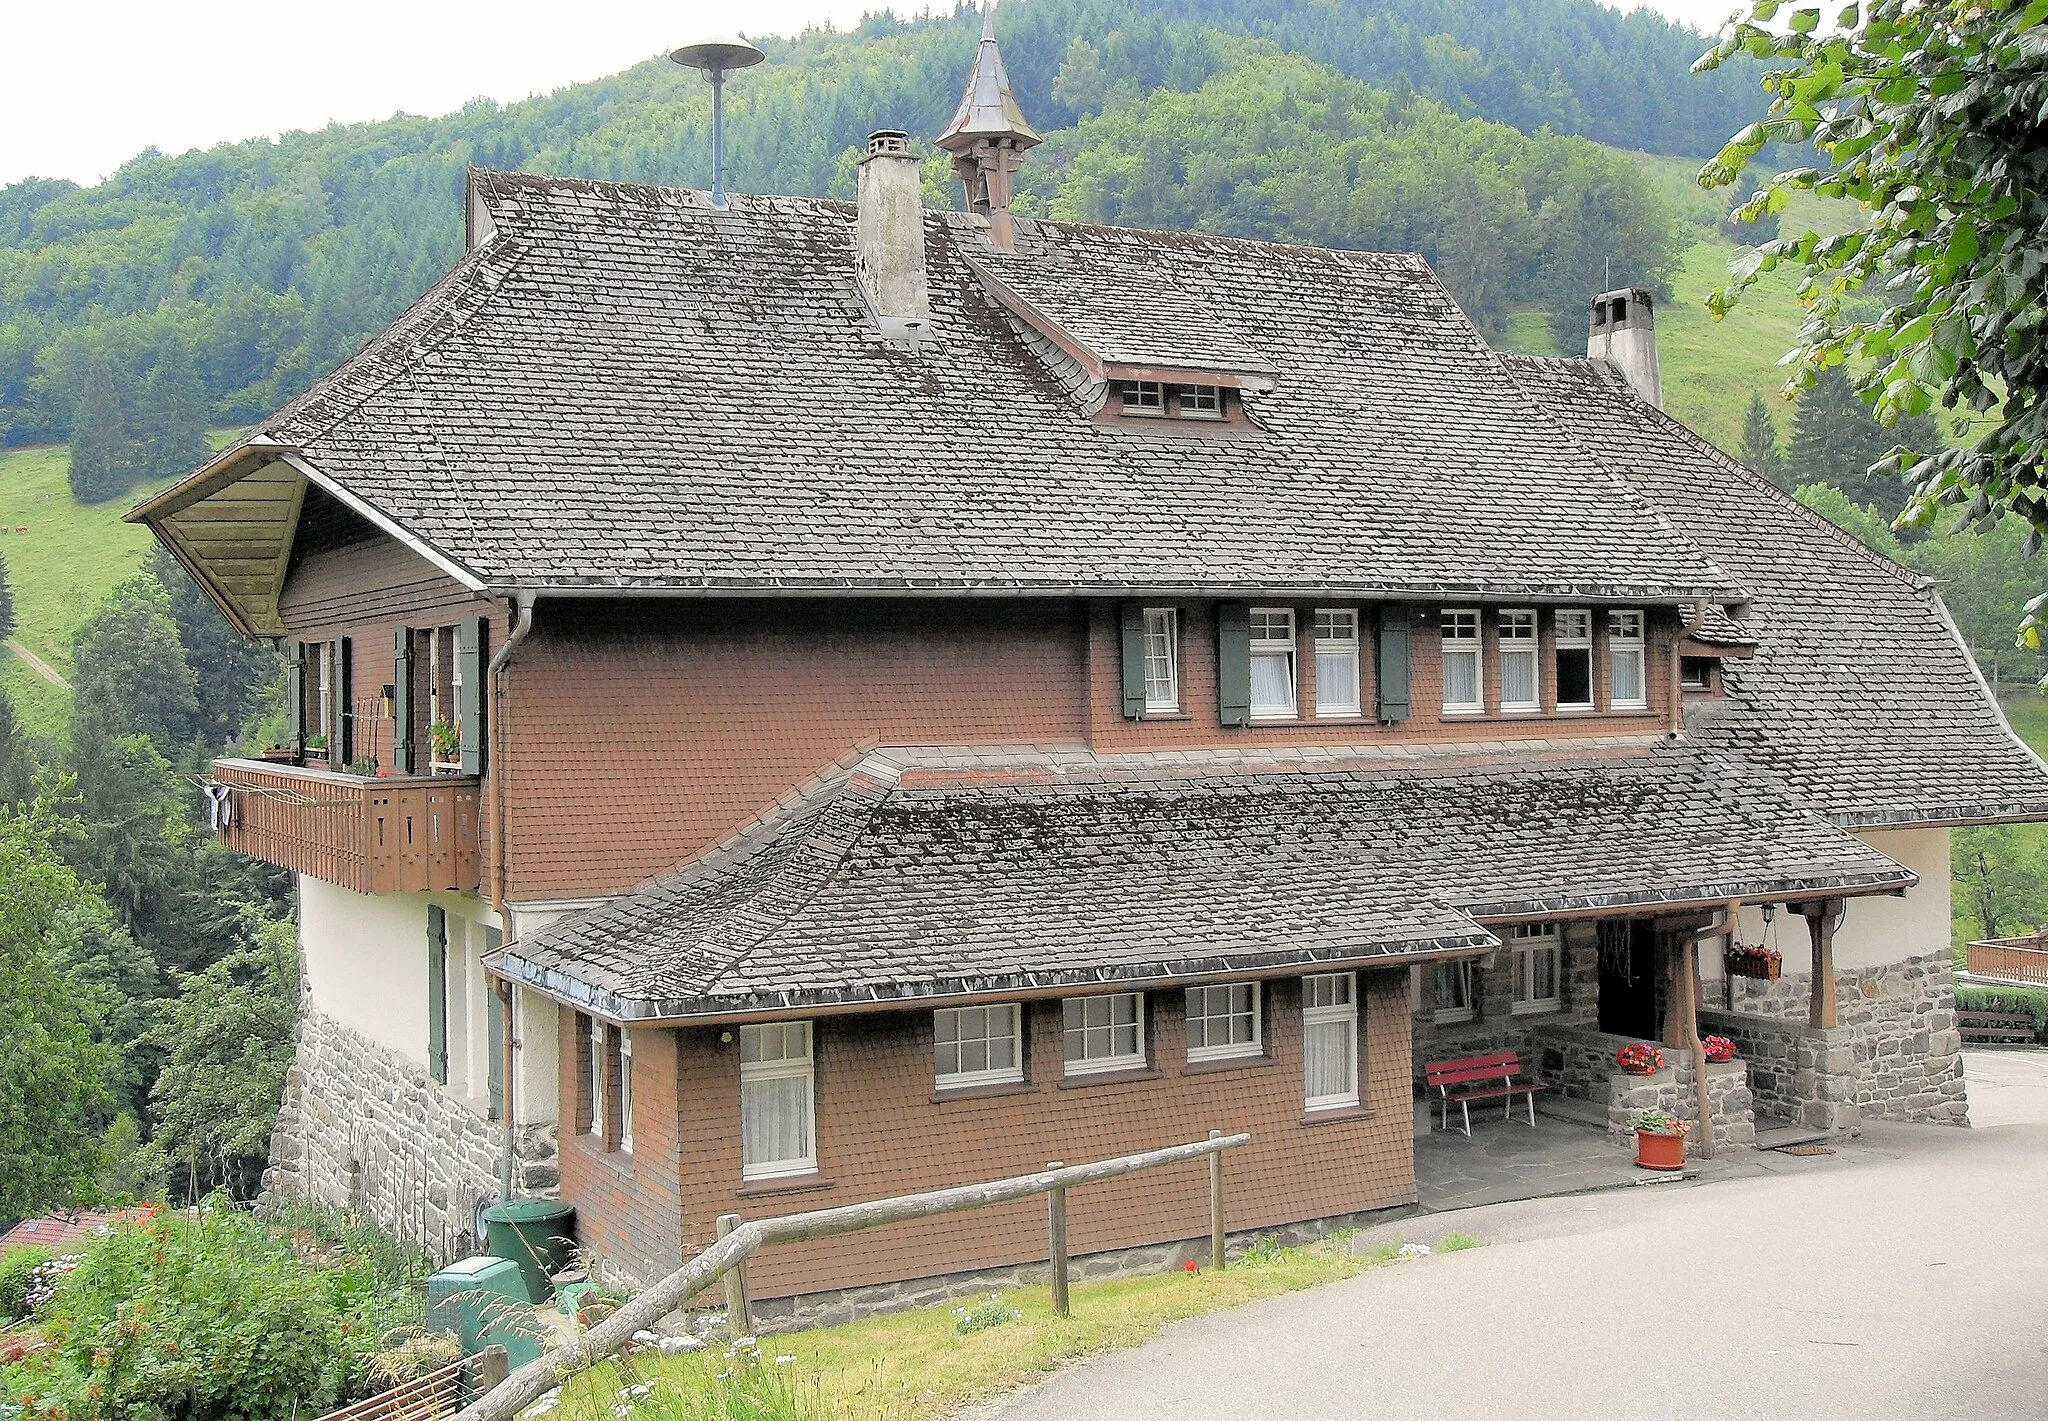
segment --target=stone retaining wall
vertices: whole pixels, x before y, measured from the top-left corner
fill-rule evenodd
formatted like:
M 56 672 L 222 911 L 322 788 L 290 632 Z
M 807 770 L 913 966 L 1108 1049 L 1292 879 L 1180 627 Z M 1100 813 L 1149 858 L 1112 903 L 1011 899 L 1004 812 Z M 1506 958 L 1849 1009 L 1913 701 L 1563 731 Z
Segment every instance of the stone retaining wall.
M 1549 1026 L 1532 1033 L 1536 1076 L 1550 1090 L 1567 1098 L 1605 1107 L 1609 1135 L 1621 1142 L 1633 1137 L 1632 1119 L 1641 1110 L 1657 1110 L 1697 1125 L 1698 1112 L 1691 1051 L 1660 1045 L 1666 1068 L 1647 1076 L 1631 1076 L 1615 1065 L 1616 1054 L 1633 1039 L 1583 1029 Z M 1755 1142 L 1754 1103 L 1745 1062 L 1708 1063 L 1709 1110 L 1717 1144 L 1753 1146 Z M 1703 1143 L 1696 1129 L 1687 1146 L 1694 1151 Z
M 423 1066 L 369 1040 L 302 1003 L 295 1063 L 289 1071 L 263 1183 L 264 1197 L 299 1196 L 337 1207 L 357 1207 L 378 1227 L 444 1261 L 474 1252 L 474 1210 L 497 1199 L 502 1131 L 430 1079 Z M 524 1196 L 553 1196 L 558 1182 L 554 1125 L 522 1128 L 515 1153 L 515 1186 Z

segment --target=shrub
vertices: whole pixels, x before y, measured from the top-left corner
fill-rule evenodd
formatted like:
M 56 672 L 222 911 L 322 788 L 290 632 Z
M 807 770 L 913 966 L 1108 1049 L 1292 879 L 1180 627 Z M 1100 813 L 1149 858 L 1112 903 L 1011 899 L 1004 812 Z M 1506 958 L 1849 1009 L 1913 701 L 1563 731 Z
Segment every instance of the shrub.
M 20 1319 L 28 1313 L 27 1296 L 32 1276 L 37 1268 L 55 1256 L 52 1250 L 40 1246 L 30 1245 L 12 1248 L 0 1255 L 0 1325 Z
M 1020 1317 L 1021 1313 L 1000 1293 L 991 1293 L 981 1301 L 969 1307 L 953 1309 L 958 1334 L 965 1336 L 1009 1323 Z
M 2048 989 L 1968 986 L 1960 985 L 1956 987 L 1956 1003 L 1959 1011 L 1977 1011 L 2028 1015 L 2033 1019 L 2037 1039 L 2048 1040 Z

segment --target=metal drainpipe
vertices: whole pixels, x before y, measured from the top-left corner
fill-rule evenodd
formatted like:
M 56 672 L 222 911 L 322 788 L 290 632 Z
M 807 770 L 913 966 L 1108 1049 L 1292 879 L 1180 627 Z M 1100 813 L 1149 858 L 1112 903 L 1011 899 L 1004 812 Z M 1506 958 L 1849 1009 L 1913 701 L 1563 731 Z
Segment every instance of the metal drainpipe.
M 511 925 L 505 899 L 508 855 L 506 837 L 505 689 L 503 671 L 531 629 L 536 594 L 520 591 L 513 601 L 514 622 L 507 640 L 490 661 L 486 674 L 492 695 L 492 713 L 488 724 L 492 747 L 489 766 L 493 806 L 493 852 L 492 885 L 493 905 L 501 928 L 501 943 L 511 942 Z M 515 1149 L 513 1037 L 516 1033 L 511 995 L 507 993 L 505 1008 L 505 1041 L 500 1045 L 503 1063 L 500 1169 L 501 1203 L 512 1200 Z

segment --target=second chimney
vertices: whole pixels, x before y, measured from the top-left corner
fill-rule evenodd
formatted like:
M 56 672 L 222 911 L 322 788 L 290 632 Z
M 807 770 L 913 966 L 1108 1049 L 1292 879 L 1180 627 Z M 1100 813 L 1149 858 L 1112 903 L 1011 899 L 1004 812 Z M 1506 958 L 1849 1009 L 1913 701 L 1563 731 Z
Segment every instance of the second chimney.
M 1603 293 L 1590 301 L 1587 356 L 1605 360 L 1625 378 L 1643 400 L 1660 409 L 1664 408 L 1651 294 L 1643 288 L 1626 288 Z
M 857 196 L 856 266 L 859 282 L 886 340 L 915 340 L 921 339 L 930 323 L 920 162 L 911 152 L 907 133 L 886 129 L 872 134 L 859 169 Z

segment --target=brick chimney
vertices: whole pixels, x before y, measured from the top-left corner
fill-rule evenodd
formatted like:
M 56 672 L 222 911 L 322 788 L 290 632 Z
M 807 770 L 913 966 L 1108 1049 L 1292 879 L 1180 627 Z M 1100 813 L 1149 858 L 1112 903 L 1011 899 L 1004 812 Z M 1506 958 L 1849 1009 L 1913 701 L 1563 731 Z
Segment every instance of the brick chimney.
M 922 340 L 930 322 L 920 164 L 910 150 L 907 133 L 886 129 L 872 134 L 859 169 L 856 257 L 858 281 L 886 340 Z
M 989 220 L 989 243 L 999 251 L 1014 251 L 1014 225 L 1010 210 L 1015 180 L 1024 152 L 1042 140 L 1022 114 L 997 47 L 993 29 L 993 9 L 986 11 L 984 29 L 960 104 L 946 130 L 934 142 L 952 155 L 952 169 L 964 186 L 968 209 Z
M 1642 288 L 1627 288 L 1605 292 L 1592 299 L 1589 312 L 1588 357 L 1605 360 L 1624 377 L 1644 401 L 1662 410 L 1663 400 L 1651 294 Z

